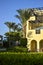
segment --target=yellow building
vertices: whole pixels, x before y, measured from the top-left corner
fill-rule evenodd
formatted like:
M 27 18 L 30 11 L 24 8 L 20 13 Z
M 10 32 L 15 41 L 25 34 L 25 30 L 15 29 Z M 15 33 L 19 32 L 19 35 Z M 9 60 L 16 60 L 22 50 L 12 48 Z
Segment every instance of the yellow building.
M 35 13 L 38 13 L 38 16 L 36 20 L 36 16 L 32 15 L 27 21 L 26 28 L 26 32 L 27 44 L 27 48 L 32 51 L 39 51 L 37 52 L 42 51 L 43 51 L 43 10 L 40 11 L 40 10 L 37 11 L 36 9 Z

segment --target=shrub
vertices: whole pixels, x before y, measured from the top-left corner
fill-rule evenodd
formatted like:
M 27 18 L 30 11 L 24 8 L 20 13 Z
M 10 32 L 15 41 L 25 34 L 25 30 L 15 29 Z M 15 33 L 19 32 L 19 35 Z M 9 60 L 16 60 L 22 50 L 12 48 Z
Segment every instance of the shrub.
M 0 53 L 0 65 L 43 65 L 43 54 L 37 54 L 25 53 L 13 53 L 15 52 L 11 53 L 13 52 L 7 53 L 9 52 L 5 53 L 6 52 L 2 53 L 4 54 Z
M 26 46 L 27 44 L 27 39 L 25 38 L 21 38 L 20 41 L 20 45 L 22 46 Z
M 27 48 L 26 48 L 19 46 L 14 46 L 16 47 L 7 48 L 7 51 L 11 51 L 14 52 L 12 51 L 17 52 L 27 52 Z

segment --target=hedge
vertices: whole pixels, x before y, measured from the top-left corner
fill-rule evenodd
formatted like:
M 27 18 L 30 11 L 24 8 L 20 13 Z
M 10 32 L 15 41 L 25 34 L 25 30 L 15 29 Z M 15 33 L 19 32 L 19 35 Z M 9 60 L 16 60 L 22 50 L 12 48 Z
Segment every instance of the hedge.
M 12 53 L 8 52 L 10 53 L 7 52 L 5 53 L 0 53 L 0 65 L 43 65 L 43 53 L 41 54 L 37 53 L 33 54 L 35 53 L 30 54 L 32 53 L 13 53 L 15 52 Z
M 12 51 L 17 52 L 27 52 L 27 48 L 26 47 L 18 46 L 14 46 L 16 47 L 7 48 L 7 51 L 11 51 L 14 52 Z

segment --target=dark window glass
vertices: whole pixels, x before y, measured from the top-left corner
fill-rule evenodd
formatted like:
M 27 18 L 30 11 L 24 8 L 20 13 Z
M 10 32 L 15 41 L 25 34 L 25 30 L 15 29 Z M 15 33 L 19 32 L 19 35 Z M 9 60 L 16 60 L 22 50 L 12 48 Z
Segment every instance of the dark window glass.
M 36 34 L 40 34 L 40 29 L 38 29 L 37 31 L 36 29 Z

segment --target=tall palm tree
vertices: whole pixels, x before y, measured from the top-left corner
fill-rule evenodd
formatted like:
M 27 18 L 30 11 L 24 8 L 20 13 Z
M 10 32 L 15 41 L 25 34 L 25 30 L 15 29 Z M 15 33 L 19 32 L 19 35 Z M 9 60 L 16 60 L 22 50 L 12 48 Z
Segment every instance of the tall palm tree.
M 18 15 L 16 15 L 16 19 L 17 17 L 20 21 L 22 28 L 23 33 L 23 37 L 26 37 L 26 22 L 29 18 L 31 15 L 31 14 L 30 10 L 32 9 L 24 9 L 26 10 L 22 9 L 24 10 L 19 9 L 18 11 L 17 9 Z

